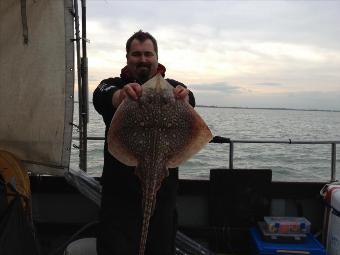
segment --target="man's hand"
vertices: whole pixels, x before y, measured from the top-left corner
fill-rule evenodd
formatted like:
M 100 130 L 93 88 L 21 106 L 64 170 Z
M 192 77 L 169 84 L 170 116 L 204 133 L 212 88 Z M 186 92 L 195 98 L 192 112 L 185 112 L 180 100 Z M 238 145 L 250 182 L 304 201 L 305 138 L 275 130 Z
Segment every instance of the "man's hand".
M 117 108 L 120 104 L 127 96 L 131 98 L 132 99 L 137 101 L 140 96 L 141 98 L 142 92 L 142 87 L 140 84 L 136 83 L 128 83 L 130 84 L 126 84 L 123 88 L 118 90 L 113 94 L 112 101 L 114 107 Z
M 137 101 L 140 96 L 141 98 L 142 94 L 142 87 L 140 84 L 136 83 L 128 83 L 130 84 L 126 84 L 123 88 L 118 90 L 113 94 L 112 101 L 114 107 L 117 108 L 124 99 L 128 96 L 132 99 Z M 189 90 L 180 85 L 179 85 L 173 90 L 174 96 L 176 99 L 189 101 L 189 96 L 188 98 Z
M 187 101 L 189 101 L 189 96 L 188 98 L 189 90 L 180 85 L 177 85 L 174 89 L 173 91 L 174 95 L 174 97 L 177 99 L 181 99 L 179 100 L 183 99 Z

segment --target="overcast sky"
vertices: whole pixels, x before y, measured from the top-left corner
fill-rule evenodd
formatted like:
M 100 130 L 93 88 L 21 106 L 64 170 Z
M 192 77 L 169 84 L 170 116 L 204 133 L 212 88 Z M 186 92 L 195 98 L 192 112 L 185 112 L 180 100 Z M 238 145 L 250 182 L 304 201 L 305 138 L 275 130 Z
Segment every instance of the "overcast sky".
M 308 109 L 325 109 L 340 110 L 340 1 L 241 1 L 135 1 L 87 0 L 87 31 L 90 42 L 88 46 L 90 92 L 104 78 L 118 76 L 126 63 L 125 52 L 125 41 L 136 31 L 141 29 L 154 35 L 158 42 L 159 50 L 159 60 L 167 69 L 166 76 L 183 82 L 195 93 L 197 104 L 224 106 L 253 107 L 276 107 Z

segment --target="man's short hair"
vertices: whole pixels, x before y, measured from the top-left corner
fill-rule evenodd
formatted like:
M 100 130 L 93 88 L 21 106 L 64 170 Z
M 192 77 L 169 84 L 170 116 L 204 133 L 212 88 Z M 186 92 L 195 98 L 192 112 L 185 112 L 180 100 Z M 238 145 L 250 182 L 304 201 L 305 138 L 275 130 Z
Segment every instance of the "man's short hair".
M 158 48 L 156 39 L 149 33 L 147 32 L 143 32 L 142 30 L 138 30 L 140 31 L 136 32 L 127 40 L 126 45 L 126 53 L 128 54 L 130 50 L 132 41 L 135 39 L 141 42 L 142 43 L 148 39 L 149 39 L 152 41 L 154 48 L 155 51 L 158 56 Z

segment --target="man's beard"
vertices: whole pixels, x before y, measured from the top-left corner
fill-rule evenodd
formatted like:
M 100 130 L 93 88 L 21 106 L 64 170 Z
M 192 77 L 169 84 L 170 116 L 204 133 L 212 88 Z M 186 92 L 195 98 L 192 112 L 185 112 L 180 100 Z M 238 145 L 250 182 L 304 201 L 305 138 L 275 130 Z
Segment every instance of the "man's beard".
M 136 75 L 137 75 L 136 79 L 142 84 L 149 80 L 151 77 L 150 78 L 151 72 L 151 64 L 143 64 L 145 63 L 137 65 L 137 70 Z M 144 68 L 141 68 L 142 67 Z

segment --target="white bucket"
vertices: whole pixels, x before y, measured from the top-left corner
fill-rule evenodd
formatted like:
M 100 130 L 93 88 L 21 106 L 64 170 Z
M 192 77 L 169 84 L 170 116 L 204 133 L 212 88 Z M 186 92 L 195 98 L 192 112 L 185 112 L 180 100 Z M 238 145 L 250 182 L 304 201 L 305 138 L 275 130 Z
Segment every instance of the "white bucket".
M 329 255 L 340 255 L 340 186 L 339 189 L 336 189 L 332 191 L 330 202 L 331 208 L 329 216 L 328 226 L 327 243 L 326 247 L 327 253 Z
M 96 239 L 94 238 L 82 238 L 84 239 L 79 239 L 73 242 L 68 245 L 64 252 L 64 255 L 97 255 L 96 248 Z

